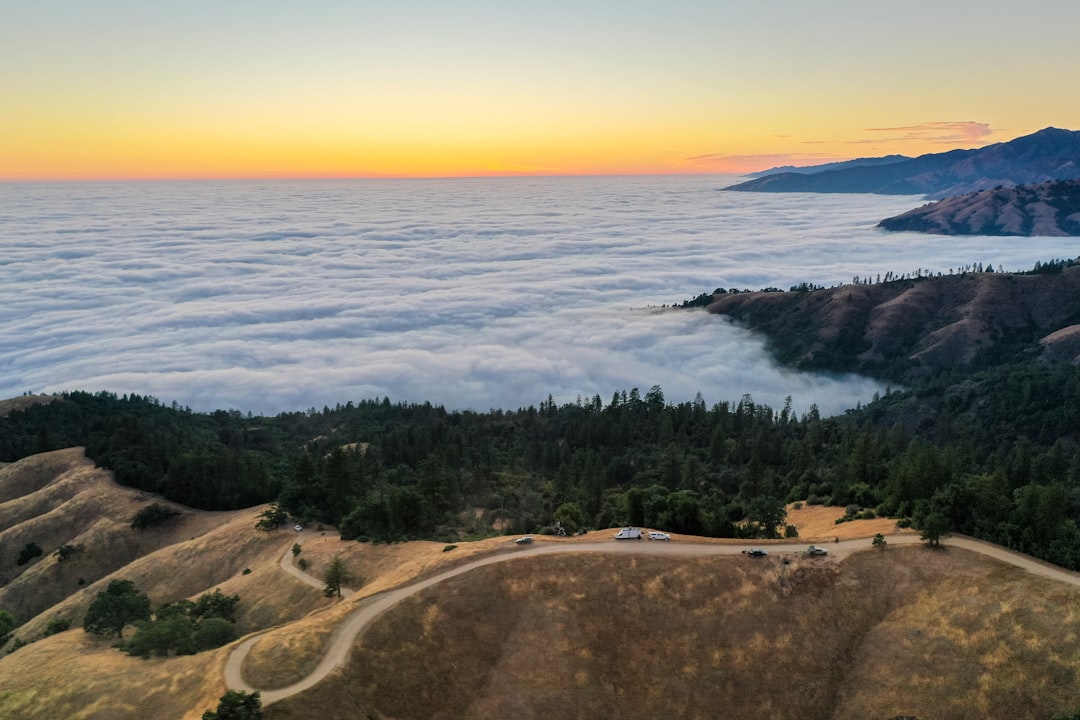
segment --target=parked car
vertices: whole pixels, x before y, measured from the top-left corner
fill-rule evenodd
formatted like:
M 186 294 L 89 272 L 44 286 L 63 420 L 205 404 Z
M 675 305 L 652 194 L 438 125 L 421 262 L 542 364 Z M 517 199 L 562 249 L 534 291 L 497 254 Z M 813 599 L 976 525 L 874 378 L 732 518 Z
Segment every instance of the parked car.
M 828 556 L 828 551 L 820 546 L 810 545 L 806 551 L 806 555 L 811 557 L 818 556 Z
M 299 524 L 295 524 L 297 525 L 294 525 L 294 529 L 297 533 L 303 530 L 303 526 Z
M 742 551 L 750 557 L 765 557 L 768 555 L 767 551 L 761 548 L 750 548 L 752 549 Z
M 651 540 L 655 540 L 670 541 L 670 534 L 665 532 L 655 531 L 650 531 L 648 534 L 648 538 Z
M 532 536 L 524 536 L 515 540 L 515 544 L 523 545 L 532 544 L 534 540 Z

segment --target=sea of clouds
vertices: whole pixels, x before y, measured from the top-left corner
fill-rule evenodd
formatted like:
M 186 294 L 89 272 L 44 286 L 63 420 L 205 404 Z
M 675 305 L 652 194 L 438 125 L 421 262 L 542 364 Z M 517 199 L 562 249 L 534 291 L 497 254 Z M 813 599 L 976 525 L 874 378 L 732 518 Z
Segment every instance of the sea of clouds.
M 707 312 L 660 308 L 717 288 L 788 287 L 802 281 L 831 285 L 885 272 L 940 271 L 976 263 L 1026 270 L 1039 260 L 1077 256 L 1074 238 L 961 238 L 880 232 L 875 222 L 921 204 L 918 197 L 723 192 L 735 177 L 664 177 L 2 184 L 0 197 L 0 397 L 78 389 L 148 394 L 198 410 L 225 408 L 268 414 L 374 398 L 442 404 L 451 409 L 516 409 L 554 397 L 559 403 L 599 394 L 606 404 L 615 391 L 661 386 L 668 401 L 736 401 L 745 394 L 778 409 L 789 395 L 800 413 L 815 402 L 824 413 L 839 413 L 885 388 L 873 379 L 790 372 L 770 361 L 763 340 Z

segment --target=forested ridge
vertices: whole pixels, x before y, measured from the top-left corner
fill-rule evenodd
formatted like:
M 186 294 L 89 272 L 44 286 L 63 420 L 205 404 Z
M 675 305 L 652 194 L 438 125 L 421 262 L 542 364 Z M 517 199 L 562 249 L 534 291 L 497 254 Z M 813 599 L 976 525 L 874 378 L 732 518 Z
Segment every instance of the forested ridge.
M 814 408 L 798 417 L 789 404 L 776 410 L 745 396 L 737 401 L 667 403 L 660 387 L 616 393 L 606 402 L 598 396 L 560 405 L 549 399 L 534 407 L 481 413 L 375 399 L 266 417 L 227 411 L 200 413 L 143 396 L 77 392 L 0 418 L 0 460 L 10 461 L 38 452 L 77 445 L 121 482 L 200 509 L 232 509 L 275 500 L 297 519 L 337 525 L 344 537 L 383 541 L 421 537 L 448 541 L 491 534 L 550 531 L 558 521 L 566 531 L 631 524 L 713 536 L 777 536 L 785 533 L 784 503 L 796 501 L 846 506 L 849 516 L 888 515 L 919 527 L 932 517 L 951 527 L 1080 570 L 1080 372 L 1073 366 L 1047 368 L 1031 362 L 970 374 L 942 373 L 912 389 L 890 393 L 839 417 L 821 418 Z

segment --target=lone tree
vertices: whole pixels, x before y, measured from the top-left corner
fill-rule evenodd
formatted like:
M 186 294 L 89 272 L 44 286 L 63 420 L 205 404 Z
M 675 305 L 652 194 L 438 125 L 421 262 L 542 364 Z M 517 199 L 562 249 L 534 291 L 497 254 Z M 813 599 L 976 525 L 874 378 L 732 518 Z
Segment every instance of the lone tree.
M 872 543 L 873 547 L 880 549 L 886 548 L 887 543 L 886 539 L 882 533 L 877 533 L 874 537 Z
M 101 635 L 114 634 L 118 637 L 122 637 L 123 628 L 128 624 L 140 620 L 149 620 L 151 614 L 149 597 L 137 590 L 131 580 L 116 580 L 110 582 L 105 592 L 99 593 L 88 609 L 83 626 L 85 631 Z
M 927 543 L 929 547 L 936 548 L 940 547 L 940 542 L 943 537 L 947 537 L 949 533 L 949 526 L 947 518 L 940 512 L 935 511 L 928 514 L 923 521 L 921 531 L 920 539 Z
M 202 716 L 202 720 L 262 720 L 260 692 L 256 692 L 249 694 L 242 691 L 229 691 L 221 697 L 216 711 L 205 711 Z
M 335 555 L 326 568 L 323 579 L 326 585 L 323 593 L 328 597 L 341 597 L 341 587 L 344 583 L 348 583 L 351 579 L 350 575 L 340 555 Z
M 288 519 L 288 515 L 285 509 L 279 503 L 273 503 L 259 515 L 260 519 L 256 525 L 256 529 L 264 531 L 271 531 L 276 529 L 285 523 Z

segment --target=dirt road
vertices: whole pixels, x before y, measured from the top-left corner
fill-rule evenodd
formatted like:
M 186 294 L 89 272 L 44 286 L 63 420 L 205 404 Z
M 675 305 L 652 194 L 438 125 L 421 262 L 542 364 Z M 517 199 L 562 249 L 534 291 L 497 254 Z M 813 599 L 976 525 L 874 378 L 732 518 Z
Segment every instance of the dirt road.
M 459 566 L 417 582 L 364 599 L 332 635 L 327 652 L 310 675 L 293 685 L 271 690 L 259 690 L 263 705 L 268 705 L 314 686 L 337 668 L 343 666 L 357 637 L 372 622 L 402 600 L 448 579 L 487 565 L 540 555 L 571 552 L 582 553 L 639 554 L 682 556 L 740 555 L 748 546 L 743 544 L 727 544 L 645 541 L 612 541 L 580 543 L 538 543 L 513 553 L 493 555 Z M 944 544 L 980 553 L 1043 577 L 1080 587 L 1080 575 L 982 541 L 959 536 L 948 539 Z M 233 649 L 225 665 L 225 683 L 230 690 L 255 691 L 242 677 L 242 665 L 251 648 L 265 632 L 246 639 Z M 871 539 L 863 538 L 825 544 L 831 558 L 842 559 L 852 552 L 872 549 Z M 291 543 L 281 561 L 281 568 L 308 584 L 322 588 L 323 583 L 292 565 Z M 806 549 L 806 543 L 767 544 L 770 556 L 800 553 Z M 888 545 L 907 545 L 920 543 L 918 536 L 913 534 L 887 535 Z

